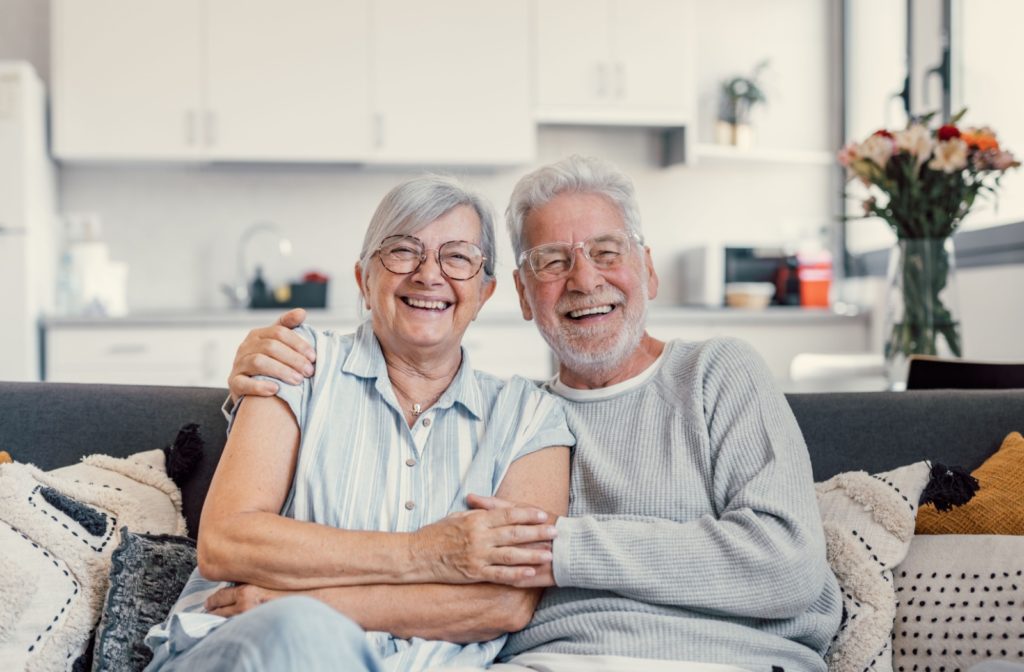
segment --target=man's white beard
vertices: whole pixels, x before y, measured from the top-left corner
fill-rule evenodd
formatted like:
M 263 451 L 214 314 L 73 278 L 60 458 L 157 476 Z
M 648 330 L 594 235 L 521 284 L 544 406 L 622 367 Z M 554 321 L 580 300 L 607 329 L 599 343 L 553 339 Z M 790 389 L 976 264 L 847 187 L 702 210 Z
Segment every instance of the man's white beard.
M 561 322 L 553 326 L 538 321 L 539 330 L 561 364 L 578 376 L 591 381 L 608 380 L 633 355 L 640 345 L 645 329 L 648 300 L 646 293 L 640 292 L 641 299 L 631 311 L 626 303 L 622 303 L 624 314 L 624 328 L 615 335 L 613 341 L 606 346 L 580 348 L 577 344 L 585 342 L 602 331 L 603 327 L 599 325 L 592 327 L 578 326 Z

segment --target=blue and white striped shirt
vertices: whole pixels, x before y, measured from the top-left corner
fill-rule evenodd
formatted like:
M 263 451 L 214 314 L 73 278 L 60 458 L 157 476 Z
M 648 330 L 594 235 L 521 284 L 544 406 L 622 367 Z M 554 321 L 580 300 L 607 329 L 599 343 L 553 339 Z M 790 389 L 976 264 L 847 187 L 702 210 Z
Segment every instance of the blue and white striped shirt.
M 435 405 L 423 412 L 409 428 L 389 380 L 383 353 L 368 321 L 353 334 L 343 335 L 301 327 L 296 330 L 316 348 L 317 373 L 297 386 L 278 381 L 278 396 L 288 403 L 299 425 L 301 437 L 295 477 L 281 514 L 297 519 L 351 530 L 412 532 L 453 512 L 466 510 L 465 498 L 468 493 L 495 494 L 512 461 L 548 446 L 574 445 L 560 401 L 524 378 L 514 377 L 508 382 L 472 369 L 465 351 L 457 376 Z M 506 637 L 467 645 L 418 639 L 399 639 L 387 633 L 371 632 L 366 635 L 383 660 L 385 669 L 404 672 L 445 665 L 487 666 L 500 650 Z M 167 619 L 150 630 L 145 641 L 154 651 L 154 668 L 175 653 L 188 648 L 227 619 L 205 613 L 203 602 L 218 589 L 229 584 L 207 581 L 195 570 Z

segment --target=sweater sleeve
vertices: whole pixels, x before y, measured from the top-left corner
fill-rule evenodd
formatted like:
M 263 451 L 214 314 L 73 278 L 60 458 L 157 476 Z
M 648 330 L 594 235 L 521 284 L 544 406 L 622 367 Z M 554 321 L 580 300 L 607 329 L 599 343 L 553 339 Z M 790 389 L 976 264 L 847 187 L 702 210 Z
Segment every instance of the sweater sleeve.
M 685 521 L 645 516 L 595 515 L 560 519 L 554 547 L 554 572 L 556 585 L 605 590 L 650 603 L 678 606 L 724 616 L 779 619 L 799 615 L 821 597 L 827 581 L 832 580 L 825 558 L 824 539 L 815 498 L 807 449 L 792 413 L 762 359 L 748 345 L 731 340 L 716 340 L 697 361 L 696 392 L 702 400 L 710 469 L 703 482 L 669 484 L 678 488 L 707 487 L 716 512 Z M 695 446 L 680 445 L 672 450 L 697 450 Z M 630 487 L 649 487 L 638 483 Z

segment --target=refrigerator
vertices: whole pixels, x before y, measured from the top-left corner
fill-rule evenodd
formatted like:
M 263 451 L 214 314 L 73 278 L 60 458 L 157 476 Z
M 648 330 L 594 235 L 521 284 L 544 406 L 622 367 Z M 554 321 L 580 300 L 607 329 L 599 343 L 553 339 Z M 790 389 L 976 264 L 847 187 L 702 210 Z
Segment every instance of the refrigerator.
M 55 296 L 57 219 L 56 214 L 55 168 L 47 150 L 46 90 L 30 63 L 0 60 L 0 380 L 31 381 L 40 379 L 42 367 L 40 320 L 43 315 L 52 311 Z

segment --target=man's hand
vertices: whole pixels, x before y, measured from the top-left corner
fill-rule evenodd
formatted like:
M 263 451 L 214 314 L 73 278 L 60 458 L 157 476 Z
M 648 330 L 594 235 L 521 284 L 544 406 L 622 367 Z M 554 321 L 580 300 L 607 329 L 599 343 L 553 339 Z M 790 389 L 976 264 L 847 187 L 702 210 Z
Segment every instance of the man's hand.
M 558 533 L 548 522 L 551 516 L 539 508 L 522 506 L 455 513 L 437 522 L 422 528 L 413 535 L 413 555 L 417 562 L 426 566 L 433 582 L 453 584 L 487 582 L 520 587 L 535 586 L 538 575 L 550 573 L 549 565 L 551 561 L 550 542 Z
M 486 510 L 490 511 L 501 510 L 511 511 L 515 509 L 526 510 L 537 510 L 529 504 L 512 502 L 498 497 L 469 494 L 467 498 L 467 503 L 473 510 Z M 556 585 L 554 578 L 552 565 L 553 559 L 534 566 L 535 572 L 533 576 L 524 577 L 512 585 L 523 588 L 538 587 L 550 587 Z M 552 547 L 551 542 L 524 544 L 525 548 L 543 548 L 550 551 Z M 548 513 L 547 518 L 552 528 L 556 526 L 559 515 Z
M 227 618 L 246 612 L 266 602 L 290 594 L 286 592 L 272 590 L 249 584 L 240 584 L 235 586 L 220 589 L 208 598 L 204 604 L 209 613 Z
M 272 382 L 252 380 L 252 376 L 261 374 L 296 384 L 314 373 L 315 352 L 308 342 L 290 330 L 304 322 L 306 315 L 305 310 L 297 308 L 283 314 L 274 325 L 251 330 L 239 347 L 228 380 L 232 402 L 245 395 L 272 396 L 277 392 L 277 386 Z

